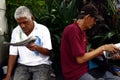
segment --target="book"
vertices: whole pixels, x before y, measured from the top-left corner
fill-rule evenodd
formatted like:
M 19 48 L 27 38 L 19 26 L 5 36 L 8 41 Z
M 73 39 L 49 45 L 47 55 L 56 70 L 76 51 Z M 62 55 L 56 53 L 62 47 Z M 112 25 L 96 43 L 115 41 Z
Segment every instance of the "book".
M 30 37 L 22 41 L 14 43 L 4 42 L 2 43 L 6 45 L 19 46 L 26 46 L 30 44 L 35 42 L 36 41 L 36 37 L 34 36 L 30 36 Z

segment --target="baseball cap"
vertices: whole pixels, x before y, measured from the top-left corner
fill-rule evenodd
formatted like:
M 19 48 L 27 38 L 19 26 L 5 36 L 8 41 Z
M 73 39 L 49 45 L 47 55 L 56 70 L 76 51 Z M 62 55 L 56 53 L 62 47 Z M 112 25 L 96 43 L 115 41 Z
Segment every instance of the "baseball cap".
M 80 12 L 80 15 L 85 15 L 90 14 L 90 16 L 94 17 L 99 21 L 103 21 L 104 19 L 100 14 L 99 16 L 99 12 L 98 9 L 91 3 L 88 4 L 84 6 L 83 7 Z

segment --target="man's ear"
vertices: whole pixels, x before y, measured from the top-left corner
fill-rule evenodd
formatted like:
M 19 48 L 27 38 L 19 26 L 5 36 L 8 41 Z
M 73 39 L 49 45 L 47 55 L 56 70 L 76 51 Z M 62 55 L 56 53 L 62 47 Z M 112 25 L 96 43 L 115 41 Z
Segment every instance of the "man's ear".
M 31 16 L 31 19 L 34 20 L 34 16 Z

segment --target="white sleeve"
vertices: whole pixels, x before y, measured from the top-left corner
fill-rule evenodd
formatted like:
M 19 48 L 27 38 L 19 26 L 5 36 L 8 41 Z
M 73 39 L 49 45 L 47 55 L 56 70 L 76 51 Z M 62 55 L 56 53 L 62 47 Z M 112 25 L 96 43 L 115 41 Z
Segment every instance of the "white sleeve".
M 50 33 L 47 27 L 45 27 L 45 30 L 43 32 L 44 37 L 43 38 L 43 47 L 48 49 L 51 50 L 52 48 L 51 38 Z
M 18 37 L 18 32 L 14 30 L 13 31 L 11 37 L 11 41 L 9 42 L 14 43 L 18 40 L 19 35 Z M 12 55 L 18 55 L 17 51 L 18 52 L 17 46 L 14 46 L 10 45 L 9 54 Z

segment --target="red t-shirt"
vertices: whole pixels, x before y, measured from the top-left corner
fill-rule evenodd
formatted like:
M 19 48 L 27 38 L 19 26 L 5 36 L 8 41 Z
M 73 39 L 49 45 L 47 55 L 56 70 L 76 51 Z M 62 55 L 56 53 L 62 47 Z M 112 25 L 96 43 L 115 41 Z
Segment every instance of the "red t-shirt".
M 87 42 L 86 35 L 85 31 L 83 31 L 79 28 L 77 23 L 75 22 L 72 24 L 67 26 L 64 30 L 63 35 L 62 33 L 61 46 L 60 50 L 61 52 L 61 60 L 62 70 L 65 80 L 78 80 L 78 78 L 80 78 L 83 74 L 87 72 L 88 68 L 88 64 L 87 62 L 80 64 L 77 63 L 76 58 L 76 57 L 81 56 L 83 56 L 85 54 L 86 50 Z

